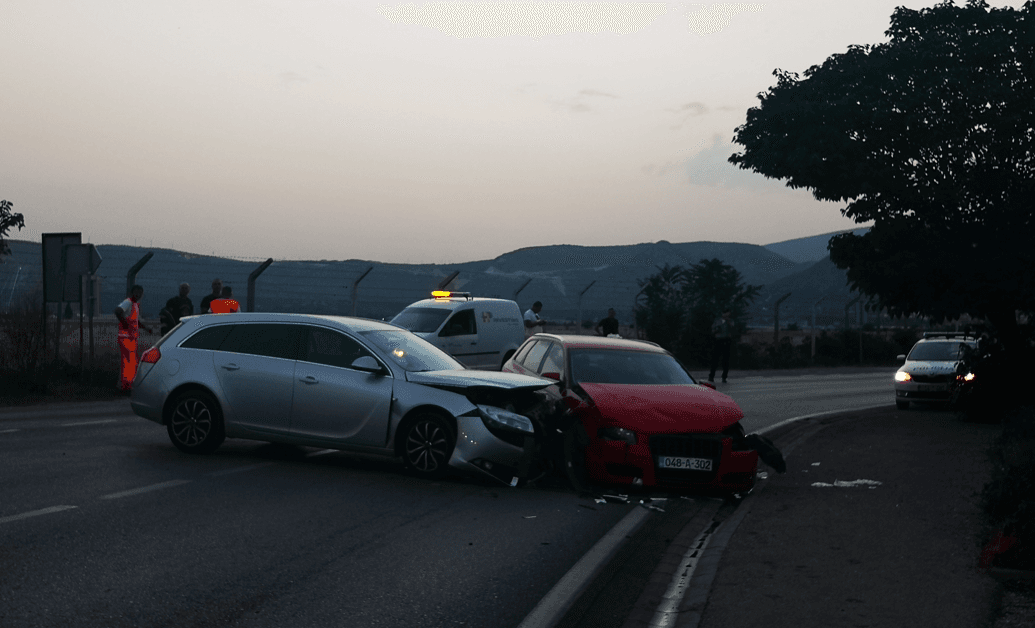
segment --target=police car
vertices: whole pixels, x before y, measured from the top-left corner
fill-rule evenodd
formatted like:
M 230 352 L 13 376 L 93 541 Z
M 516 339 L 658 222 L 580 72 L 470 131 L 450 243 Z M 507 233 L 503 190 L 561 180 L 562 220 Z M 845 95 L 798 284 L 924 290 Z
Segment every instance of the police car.
M 903 354 L 896 357 L 904 362 L 895 375 L 895 390 L 896 404 L 899 409 L 908 409 L 911 402 L 948 402 L 951 392 L 950 384 L 955 376 L 956 365 L 960 359 L 963 345 L 976 348 L 976 340 L 974 336 L 959 332 L 925 332 L 924 337 L 917 342 L 907 355 Z

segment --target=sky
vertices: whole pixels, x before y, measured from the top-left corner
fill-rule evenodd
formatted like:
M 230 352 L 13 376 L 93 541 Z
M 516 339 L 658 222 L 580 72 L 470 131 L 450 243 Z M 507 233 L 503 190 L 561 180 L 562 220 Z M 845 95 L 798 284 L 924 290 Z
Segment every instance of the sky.
M 0 195 L 25 217 L 26 228 L 8 233 L 9 238 L 39 241 L 41 232 L 82 232 L 84 242 L 144 246 L 249 259 L 357 259 L 403 263 L 453 263 L 489 259 L 519 248 L 558 244 L 593 245 L 710 241 L 762 244 L 855 228 L 840 207 L 726 163 L 741 148 L 730 141 L 759 95 L 775 83 L 774 69 L 801 72 L 852 45 L 882 43 L 895 5 L 918 9 L 938 3 L 901 0 L 787 0 L 759 3 L 555 2 L 363 2 L 296 0 L 181 0 L 177 2 L 4 0 L 0 29 Z M 992 2 L 992 6 L 1020 6 L 1022 2 Z

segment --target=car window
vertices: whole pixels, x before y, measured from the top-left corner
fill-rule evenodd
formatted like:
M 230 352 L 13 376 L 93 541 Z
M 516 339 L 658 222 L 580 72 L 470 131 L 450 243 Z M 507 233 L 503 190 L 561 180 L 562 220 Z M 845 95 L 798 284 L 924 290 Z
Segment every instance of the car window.
M 408 307 L 393 318 L 390 323 L 417 333 L 428 333 L 435 332 L 450 313 L 449 309 L 437 308 Z
M 650 385 L 682 385 L 695 383 L 692 378 L 671 355 L 651 352 L 627 350 L 583 349 L 570 351 L 571 379 L 579 383 L 596 383 Z
M 923 342 L 915 345 L 909 354 L 908 359 L 913 360 L 936 361 L 953 361 L 957 360 L 960 354 L 960 342 Z
M 457 312 L 447 321 L 439 335 L 445 337 L 463 335 L 472 335 L 476 333 L 475 313 L 473 309 L 469 309 Z
M 528 353 L 532 346 L 539 342 L 538 340 L 529 340 L 524 343 L 519 349 L 517 353 L 513 358 L 515 363 L 522 364 L 525 357 Z
M 550 372 L 563 374 L 563 349 L 561 345 L 557 343 L 549 343 L 550 347 L 548 350 L 541 366 L 537 372 L 541 374 Z
M 299 325 L 272 323 L 237 324 L 219 347 L 221 351 L 296 360 L 299 355 L 300 336 L 303 328 Z
M 546 352 L 549 348 L 550 343 L 546 341 L 539 341 L 536 345 L 531 348 L 528 353 L 522 361 L 522 363 L 527 370 L 538 372 L 538 368 Z
M 372 356 L 372 353 L 355 340 L 340 332 L 324 328 L 308 326 L 307 331 L 305 361 L 336 367 L 350 367 L 356 359 L 366 356 Z
M 235 325 L 217 325 L 203 328 L 182 342 L 179 347 L 183 348 L 213 350 L 217 350 Z

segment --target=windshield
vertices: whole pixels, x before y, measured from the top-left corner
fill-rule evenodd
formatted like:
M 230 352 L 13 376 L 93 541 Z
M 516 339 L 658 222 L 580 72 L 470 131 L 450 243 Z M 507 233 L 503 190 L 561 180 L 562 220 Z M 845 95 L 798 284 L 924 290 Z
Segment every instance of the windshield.
M 963 343 L 952 341 L 947 342 L 926 342 L 916 344 L 910 352 L 908 358 L 910 360 L 935 361 L 955 361 L 959 359 L 961 345 L 971 343 Z
M 672 356 L 666 354 L 629 350 L 580 349 L 570 351 L 572 380 L 578 383 L 596 383 L 650 385 L 683 385 L 696 383 Z
M 464 370 L 464 366 L 449 355 L 430 343 L 404 330 L 374 330 L 361 333 L 370 343 L 382 350 L 386 356 L 407 371 Z
M 436 331 L 451 312 L 449 309 L 418 307 L 408 307 L 393 318 L 390 323 L 417 333 L 428 333 Z

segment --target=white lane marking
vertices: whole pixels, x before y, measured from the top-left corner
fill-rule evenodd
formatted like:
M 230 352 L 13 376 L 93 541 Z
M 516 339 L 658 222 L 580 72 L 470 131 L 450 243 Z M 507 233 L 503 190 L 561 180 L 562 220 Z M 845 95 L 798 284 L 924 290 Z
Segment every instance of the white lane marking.
M 173 480 L 138 488 L 119 492 L 101 496 L 101 499 L 115 499 L 130 496 L 161 489 L 182 485 L 190 482 L 190 480 Z
M 331 449 L 325 449 L 319 451 L 306 454 L 306 457 L 313 457 L 337 452 L 339 450 Z
M 553 626 L 563 616 L 596 574 L 599 568 L 610 560 L 626 538 L 636 530 L 652 512 L 638 507 L 631 511 L 589 550 L 561 579 L 524 619 L 517 628 L 527 628 Z
M 809 414 L 790 418 L 756 431 L 759 434 L 764 434 L 777 428 L 787 424 L 806 419 L 835 414 L 843 414 L 851 412 L 859 411 L 890 406 L 890 403 L 884 403 L 880 404 L 858 407 L 846 408 Z
M 41 515 L 49 514 L 77 508 L 77 506 L 69 505 L 60 505 L 24 513 L 0 518 L 0 524 L 2 524 Z
M 679 609 L 697 566 L 715 531 L 720 524 L 713 523 L 698 535 L 691 544 L 674 573 L 665 593 L 662 597 L 648 626 L 654 628 L 674 626 L 679 613 Z
M 19 431 L 19 429 L 9 429 L 7 430 L 0 430 L 0 434 L 7 433 L 11 433 Z
M 118 421 L 115 419 L 109 419 L 107 420 L 88 421 L 80 422 L 64 423 L 60 426 L 72 426 L 91 425 L 102 424 L 116 422 Z
M 253 470 L 273 465 L 273 462 L 267 462 L 263 463 L 260 463 L 213 472 L 208 474 L 210 477 L 214 477 L 226 475 Z

